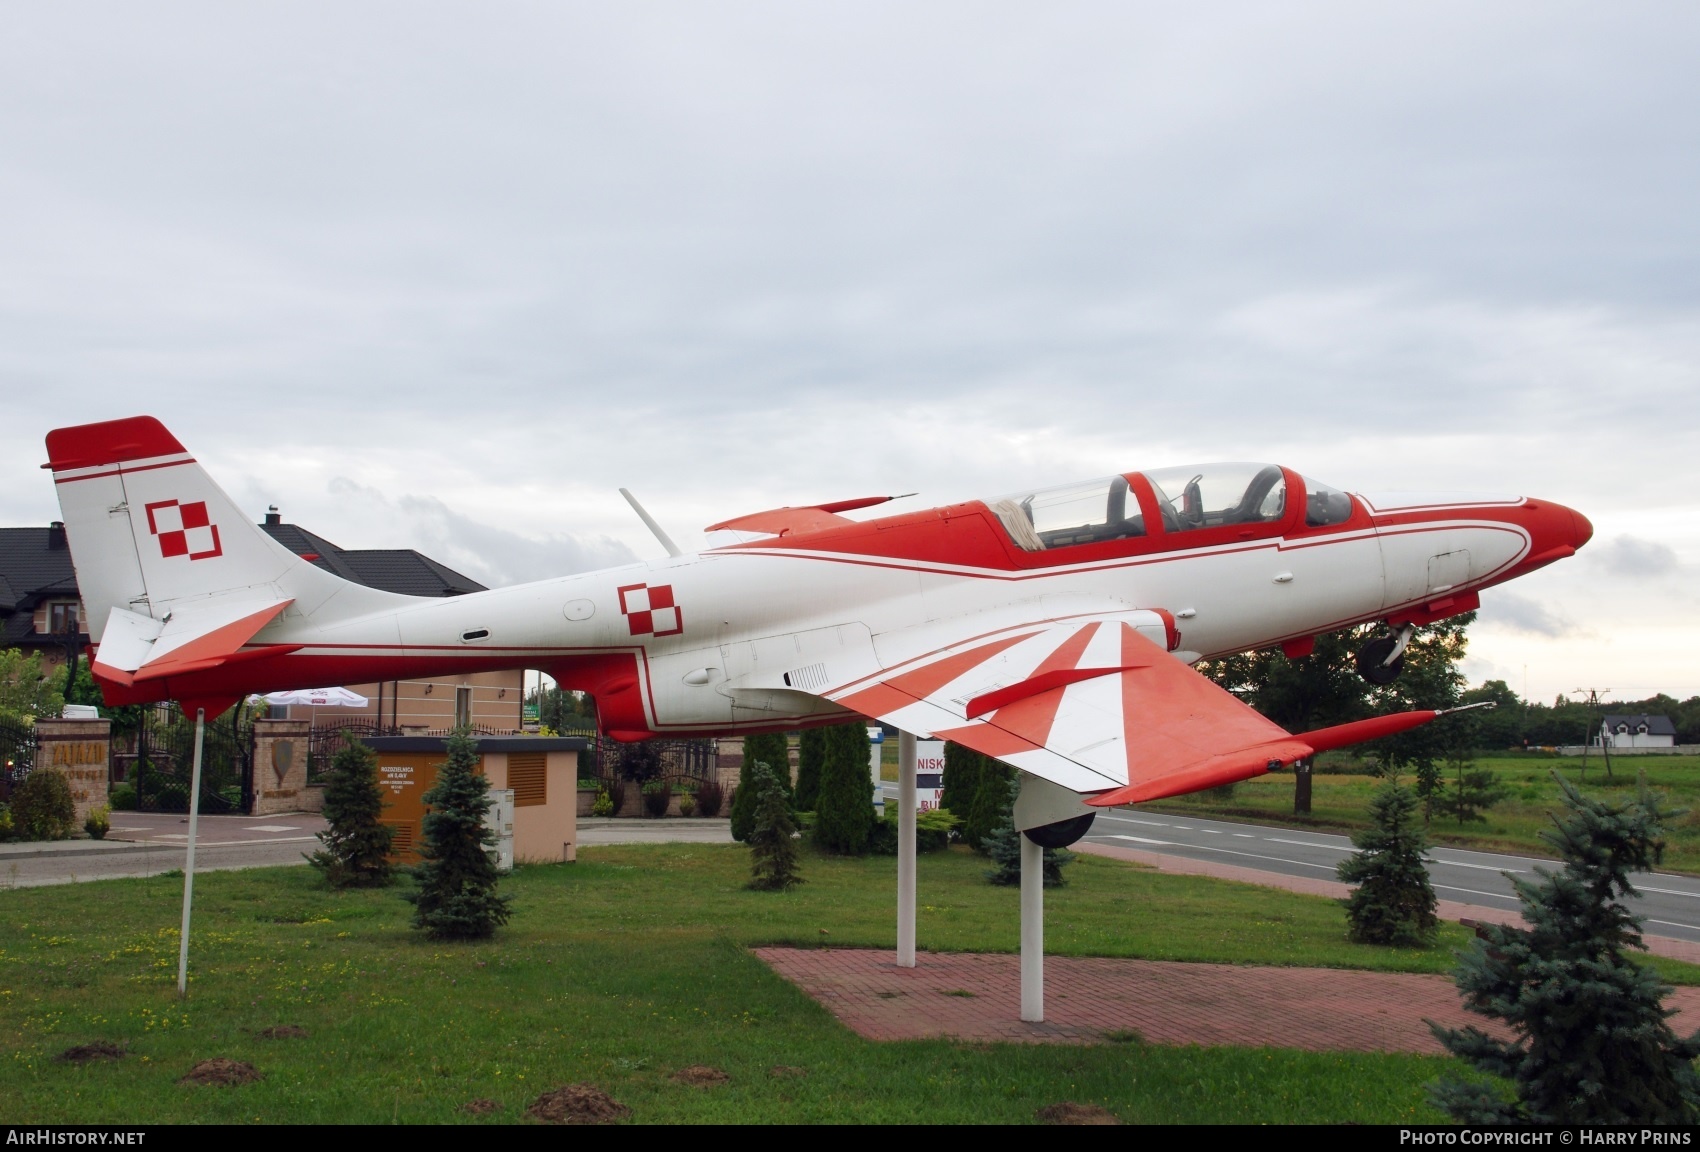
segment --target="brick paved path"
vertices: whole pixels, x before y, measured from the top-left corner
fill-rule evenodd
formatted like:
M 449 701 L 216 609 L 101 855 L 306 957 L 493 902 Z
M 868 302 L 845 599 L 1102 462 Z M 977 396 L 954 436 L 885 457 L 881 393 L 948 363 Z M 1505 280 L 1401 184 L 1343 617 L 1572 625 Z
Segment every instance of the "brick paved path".
M 1053 956 L 1046 957 L 1046 1023 L 1034 1025 L 1019 1022 L 1019 961 L 1016 955 L 923 953 L 914 969 L 896 968 L 894 951 L 760 948 L 755 954 L 818 1001 L 858 1034 L 875 1041 L 945 1037 L 984 1041 L 1092 1042 L 1118 1031 L 1135 1031 L 1151 1043 L 1441 1053 L 1422 1018 L 1453 1026 L 1487 1023 L 1463 1011 L 1452 982 L 1445 976 Z M 1700 1024 L 1700 988 L 1677 988 L 1666 1004 L 1683 1010 L 1672 1022 L 1679 1034 Z

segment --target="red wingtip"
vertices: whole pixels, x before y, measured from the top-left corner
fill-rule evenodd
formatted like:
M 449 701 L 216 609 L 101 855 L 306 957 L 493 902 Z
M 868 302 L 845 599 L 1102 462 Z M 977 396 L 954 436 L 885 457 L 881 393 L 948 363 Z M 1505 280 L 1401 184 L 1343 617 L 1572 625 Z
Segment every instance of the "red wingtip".
M 55 429 L 46 434 L 46 442 L 51 469 L 60 471 L 184 453 L 186 449 L 158 420 L 150 416 L 137 416 L 123 419 Z

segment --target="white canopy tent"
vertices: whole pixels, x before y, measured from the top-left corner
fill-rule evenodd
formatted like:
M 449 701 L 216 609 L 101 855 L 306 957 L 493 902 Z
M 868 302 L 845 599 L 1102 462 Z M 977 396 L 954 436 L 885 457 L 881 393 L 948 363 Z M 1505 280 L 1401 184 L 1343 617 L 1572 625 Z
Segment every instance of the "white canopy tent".
M 305 689 L 265 694 L 264 698 L 269 704 L 282 705 L 365 707 L 369 699 L 340 686 L 320 689 Z

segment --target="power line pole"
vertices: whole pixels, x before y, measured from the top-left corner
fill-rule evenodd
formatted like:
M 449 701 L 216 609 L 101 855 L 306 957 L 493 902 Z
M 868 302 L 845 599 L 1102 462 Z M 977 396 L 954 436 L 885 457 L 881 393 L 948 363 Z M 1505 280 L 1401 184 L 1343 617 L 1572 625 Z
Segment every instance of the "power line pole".
M 1599 697 L 1601 693 L 1609 693 L 1613 690 L 1609 688 L 1578 688 L 1574 691 L 1588 693 L 1588 704 L 1590 712 L 1590 727 L 1596 710 L 1600 705 Z M 1610 754 L 1610 746 L 1605 729 L 1605 723 L 1602 717 L 1600 725 L 1601 744 L 1608 778 L 1613 778 Z M 1585 770 L 1588 741 L 1585 737 L 1583 754 L 1584 760 L 1583 772 L 1585 778 Z

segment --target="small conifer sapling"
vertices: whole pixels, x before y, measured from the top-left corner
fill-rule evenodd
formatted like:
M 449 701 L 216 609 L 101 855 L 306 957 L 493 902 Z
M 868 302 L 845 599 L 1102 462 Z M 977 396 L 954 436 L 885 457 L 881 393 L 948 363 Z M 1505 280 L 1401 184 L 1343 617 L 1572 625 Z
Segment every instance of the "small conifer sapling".
M 382 786 L 378 777 L 378 758 L 375 750 L 345 734 L 343 746 L 335 753 L 325 786 L 323 814 L 328 826 L 318 836 L 324 847 L 306 857 L 332 888 L 387 886 L 394 879 L 389 856 L 395 829 L 380 822 L 383 804 Z
M 803 882 L 798 872 L 799 850 L 789 801 L 776 776 L 764 762 L 758 762 L 750 780 L 757 797 L 754 821 L 748 840 L 752 853 L 752 879 L 747 887 L 765 891 L 785 891 Z
M 1370 803 L 1371 827 L 1351 834 L 1358 852 L 1337 864 L 1339 880 L 1357 886 L 1344 902 L 1352 941 L 1382 945 L 1425 946 L 1433 942 L 1438 927 L 1437 904 L 1423 859 L 1427 846 L 1426 837 L 1416 817 L 1418 798 L 1395 778 L 1376 791 Z
M 410 896 L 416 906 L 412 925 L 436 940 L 488 938 L 509 919 L 509 900 L 495 892 L 499 874 L 490 850 L 496 839 L 484 822 L 490 803 L 487 780 L 474 771 L 478 760 L 477 746 L 464 726 L 444 742 L 448 755 L 434 786 L 421 797 L 428 809 L 423 821 L 423 862 L 415 871 L 419 889 Z
M 1468 1010 L 1508 1026 L 1515 1038 L 1503 1041 L 1476 1028 L 1452 1029 L 1429 1025 L 1447 1049 L 1483 1072 L 1509 1080 L 1515 1098 L 1507 1102 L 1491 1083 L 1445 1080 L 1430 1089 L 1434 1103 L 1460 1122 L 1478 1124 L 1599 1125 L 1694 1124 L 1700 1121 L 1700 1031 L 1680 1039 L 1670 1026 L 1663 999 L 1670 990 L 1653 968 L 1636 963 L 1627 952 L 1644 948 L 1639 923 L 1625 902 L 1636 894 L 1629 874 L 1651 869 L 1663 855 L 1662 823 L 1671 816 L 1643 783 L 1637 798 L 1614 803 L 1586 798 L 1555 771 L 1567 812 L 1543 837 L 1564 862 L 1560 871 L 1537 868 L 1535 881 L 1513 878 L 1528 927 L 1489 924 L 1460 959 L 1454 978 Z

